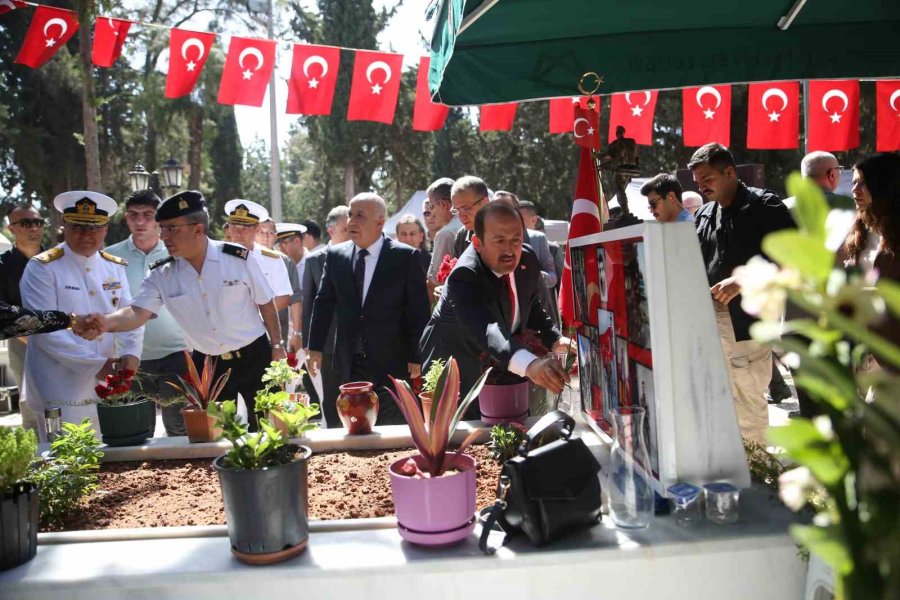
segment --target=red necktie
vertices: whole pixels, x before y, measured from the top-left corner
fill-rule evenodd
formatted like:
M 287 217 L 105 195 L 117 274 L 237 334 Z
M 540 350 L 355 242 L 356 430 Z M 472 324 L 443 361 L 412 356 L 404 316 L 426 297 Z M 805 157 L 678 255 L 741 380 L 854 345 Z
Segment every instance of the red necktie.
M 501 277 L 507 291 L 510 303 L 511 313 L 511 319 L 509 325 L 511 332 L 515 323 L 517 309 L 517 304 L 515 294 L 511 282 L 509 273 Z

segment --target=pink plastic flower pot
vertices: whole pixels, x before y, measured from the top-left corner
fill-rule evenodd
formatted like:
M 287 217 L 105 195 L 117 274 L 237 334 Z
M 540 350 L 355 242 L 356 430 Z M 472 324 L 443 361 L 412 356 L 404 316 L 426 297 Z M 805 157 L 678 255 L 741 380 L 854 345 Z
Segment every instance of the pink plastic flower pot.
M 478 401 L 483 422 L 490 423 L 517 421 L 522 420 L 528 415 L 529 407 L 529 384 L 527 380 L 517 384 L 507 385 L 497 385 L 485 384 L 480 393 Z
M 447 453 L 445 465 L 460 471 L 435 478 L 415 478 L 400 474 L 400 467 L 411 457 L 422 468 L 423 464 L 421 456 L 404 457 L 391 464 L 389 469 L 393 499 L 401 536 L 408 541 L 424 545 L 446 545 L 460 541 L 468 536 L 474 528 L 476 504 L 476 461 L 471 456 L 454 453 Z

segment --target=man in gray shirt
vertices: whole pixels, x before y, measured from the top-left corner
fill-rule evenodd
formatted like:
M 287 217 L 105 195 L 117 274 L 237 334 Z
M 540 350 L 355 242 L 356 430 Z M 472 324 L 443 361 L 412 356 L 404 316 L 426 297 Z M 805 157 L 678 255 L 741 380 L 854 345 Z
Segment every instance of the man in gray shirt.
M 451 212 L 452 207 L 451 200 L 451 192 L 454 180 L 447 178 L 440 178 L 431 184 L 426 192 L 430 206 L 431 215 L 438 230 L 432 241 L 432 254 L 431 263 L 428 269 L 427 278 L 430 295 L 438 284 L 437 279 L 437 274 L 445 256 L 454 256 L 453 248 L 457 230 L 459 229 L 459 223 L 454 221 L 454 216 Z

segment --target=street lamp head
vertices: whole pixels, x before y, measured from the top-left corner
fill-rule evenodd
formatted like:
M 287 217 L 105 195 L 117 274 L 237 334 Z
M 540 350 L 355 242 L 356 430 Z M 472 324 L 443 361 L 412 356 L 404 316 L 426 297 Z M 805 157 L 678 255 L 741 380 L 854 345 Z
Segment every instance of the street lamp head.
M 169 158 L 164 164 L 161 169 L 165 185 L 167 188 L 177 189 L 181 187 L 183 170 L 182 165 L 178 161 L 173 158 Z
M 142 165 L 139 163 L 134 166 L 133 170 L 128 173 L 130 180 L 132 192 L 135 192 L 149 189 L 150 175 Z

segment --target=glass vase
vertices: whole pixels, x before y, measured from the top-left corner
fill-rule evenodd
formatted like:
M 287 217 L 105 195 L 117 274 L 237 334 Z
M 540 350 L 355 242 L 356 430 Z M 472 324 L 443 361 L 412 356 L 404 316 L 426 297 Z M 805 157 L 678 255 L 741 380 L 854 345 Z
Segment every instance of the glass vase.
M 627 406 L 613 409 L 615 441 L 611 451 L 607 491 L 609 499 L 609 513 L 617 527 L 632 529 L 647 527 L 654 513 L 654 492 L 649 479 L 649 460 L 643 426 L 646 417 L 644 408 Z

